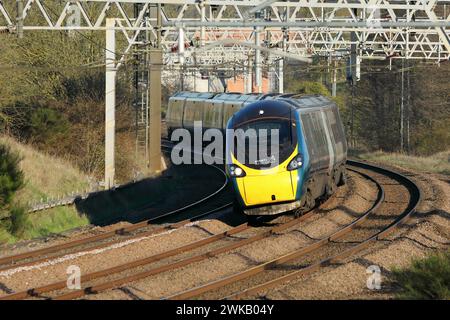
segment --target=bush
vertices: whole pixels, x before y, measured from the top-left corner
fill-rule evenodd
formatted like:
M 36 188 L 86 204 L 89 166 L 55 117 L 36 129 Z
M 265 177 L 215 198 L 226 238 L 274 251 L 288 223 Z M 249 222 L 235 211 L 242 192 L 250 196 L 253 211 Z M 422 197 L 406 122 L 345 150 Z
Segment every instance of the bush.
M 10 234 L 4 229 L 3 225 L 0 224 L 0 245 L 9 242 L 11 238 Z
M 17 237 L 21 237 L 27 229 L 29 221 L 28 220 L 28 216 L 26 211 L 23 207 L 19 207 L 15 206 L 10 211 L 10 222 L 9 229 L 8 231 L 13 235 Z
M 11 151 L 9 147 L 4 145 L 0 144 L 0 211 L 10 205 L 13 199 L 15 192 L 20 189 L 24 186 L 24 175 L 19 166 L 21 159 L 19 155 Z
M 319 82 L 307 81 L 301 81 L 297 82 L 293 82 L 289 83 L 286 91 L 288 92 L 304 94 L 318 94 L 326 96 L 329 96 L 330 94 L 329 90 L 323 84 Z
M 450 251 L 435 254 L 425 259 L 419 260 L 415 260 L 410 267 L 402 269 L 393 269 L 393 277 L 395 281 L 400 287 L 401 289 L 397 296 L 399 299 L 450 299 Z
M 60 136 L 65 136 L 68 130 L 68 126 L 67 122 L 60 113 L 52 109 L 46 108 L 39 108 L 34 110 L 31 114 L 30 119 L 29 138 L 32 142 L 37 143 L 43 145 L 51 145 L 57 142 Z

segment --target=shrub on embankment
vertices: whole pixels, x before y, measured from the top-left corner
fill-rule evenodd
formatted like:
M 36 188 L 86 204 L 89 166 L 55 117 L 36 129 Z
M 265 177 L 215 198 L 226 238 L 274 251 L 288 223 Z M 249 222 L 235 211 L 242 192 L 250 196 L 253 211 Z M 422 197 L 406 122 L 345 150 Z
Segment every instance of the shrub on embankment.
M 11 151 L 10 147 L 4 144 L 0 144 L 0 217 L 4 218 L 8 217 L 10 218 L 2 219 L 0 226 L 3 229 L 0 236 L 0 240 L 6 237 L 6 231 L 16 236 L 22 235 L 26 228 L 28 222 L 25 210 L 16 203 L 14 202 L 16 193 L 24 186 L 24 174 L 19 166 L 21 159 L 18 153 Z
M 402 299 L 450 299 L 450 250 L 434 254 L 424 259 L 418 259 L 413 261 L 411 266 L 402 269 L 397 268 L 393 270 L 393 279 L 395 283 L 400 288 L 397 294 L 397 298 Z
M 0 206 L 0 217 L 4 218 L 0 223 L 0 243 L 9 242 L 46 236 L 89 224 L 89 220 L 84 216 L 79 215 L 75 207 L 60 207 L 31 214 L 27 213 L 27 204 L 58 197 L 69 194 L 73 192 L 85 190 L 88 186 L 88 177 L 75 168 L 67 161 L 50 156 L 36 150 L 29 146 L 22 144 L 7 136 L 0 136 L 0 145 L 12 155 L 15 161 L 15 176 L 21 175 L 21 187 L 16 189 L 12 197 L 14 205 L 9 207 L 5 206 Z M 0 156 L 0 161 L 4 161 L 4 156 Z M 7 183 L 14 185 L 11 181 Z M 18 180 L 15 178 L 9 180 Z

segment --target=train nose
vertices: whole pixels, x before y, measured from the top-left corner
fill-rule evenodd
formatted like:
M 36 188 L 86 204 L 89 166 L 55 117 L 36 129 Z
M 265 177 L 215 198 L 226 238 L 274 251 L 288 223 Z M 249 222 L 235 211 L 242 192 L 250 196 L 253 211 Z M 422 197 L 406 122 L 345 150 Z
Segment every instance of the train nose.
M 266 204 L 287 201 L 291 201 L 295 200 L 296 186 L 296 177 L 291 176 L 298 173 L 286 171 L 274 174 L 266 175 L 248 176 L 244 178 L 245 198 L 246 204 L 250 206 L 253 205 Z

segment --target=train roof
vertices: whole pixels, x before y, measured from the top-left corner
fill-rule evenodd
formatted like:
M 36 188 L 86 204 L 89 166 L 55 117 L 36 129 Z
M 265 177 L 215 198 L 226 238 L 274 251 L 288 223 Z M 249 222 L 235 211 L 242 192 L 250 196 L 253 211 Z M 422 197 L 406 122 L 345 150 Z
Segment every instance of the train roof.
M 255 101 L 274 100 L 284 101 L 297 109 L 306 109 L 329 106 L 334 104 L 332 100 L 322 95 L 312 94 L 307 95 L 303 94 L 292 94 L 294 93 L 282 94 L 278 93 L 262 94 L 253 93 L 247 94 L 233 92 L 229 93 L 199 92 L 182 91 L 175 94 L 170 98 L 199 99 L 209 99 L 217 101 L 224 101 L 231 102 L 238 101 L 247 104 Z
M 331 107 L 335 105 L 333 101 L 325 96 L 319 95 L 294 95 L 288 98 L 283 98 L 281 97 L 276 100 L 282 100 L 288 103 L 297 109 L 302 110 L 316 108 Z
M 209 92 L 197 92 L 181 91 L 183 92 L 179 92 L 173 95 L 171 98 L 188 98 L 205 99 L 209 99 L 215 96 L 215 93 Z
M 262 95 L 260 94 L 251 94 L 233 93 L 221 93 L 216 95 L 213 99 L 215 100 L 234 101 L 254 101 L 259 99 Z

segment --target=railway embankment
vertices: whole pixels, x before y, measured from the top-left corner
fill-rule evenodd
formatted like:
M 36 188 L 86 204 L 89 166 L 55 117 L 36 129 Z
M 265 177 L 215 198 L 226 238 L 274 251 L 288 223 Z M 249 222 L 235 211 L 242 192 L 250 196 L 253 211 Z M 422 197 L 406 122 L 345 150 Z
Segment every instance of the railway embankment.
M 10 137 L 0 136 L 0 143 L 6 145 L 21 158 L 20 167 L 24 174 L 26 185 L 16 193 L 14 201 L 27 209 L 40 202 L 44 203 L 70 195 L 84 194 L 85 196 L 75 198 L 73 205 L 61 205 L 56 207 L 28 213 L 24 222 L 24 231 L 20 236 L 11 234 L 8 230 L 0 225 L 0 241 L 2 252 L 15 247 L 38 247 L 43 243 L 64 241 L 62 239 L 101 228 L 106 228 L 134 223 L 150 218 L 162 212 L 166 212 L 179 208 L 205 196 L 210 193 L 212 189 L 220 187 L 223 178 L 213 179 L 219 176 L 214 168 L 206 166 L 191 166 L 170 167 L 159 176 L 151 178 L 145 178 L 133 183 L 125 184 L 110 191 L 91 191 L 99 188 L 92 184 L 94 180 L 73 166 L 70 162 L 38 151 L 31 146 L 22 144 Z M 4 224 L 9 219 L 7 211 L 3 217 Z

